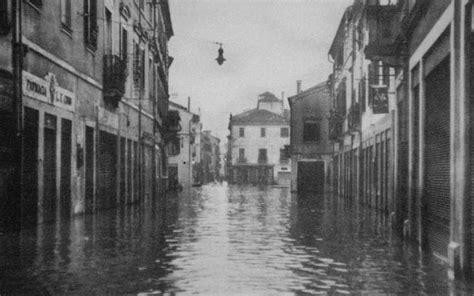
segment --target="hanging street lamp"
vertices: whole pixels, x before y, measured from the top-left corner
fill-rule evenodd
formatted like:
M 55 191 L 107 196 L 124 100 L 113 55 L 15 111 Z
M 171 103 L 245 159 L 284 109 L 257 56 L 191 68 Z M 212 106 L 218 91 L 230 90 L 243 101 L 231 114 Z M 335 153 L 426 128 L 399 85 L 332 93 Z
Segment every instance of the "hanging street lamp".
M 218 57 L 215 59 L 219 65 L 222 65 L 226 60 L 223 56 L 224 51 L 222 47 L 222 43 L 220 43 L 216 42 L 216 44 L 220 45 L 220 48 L 218 50 Z

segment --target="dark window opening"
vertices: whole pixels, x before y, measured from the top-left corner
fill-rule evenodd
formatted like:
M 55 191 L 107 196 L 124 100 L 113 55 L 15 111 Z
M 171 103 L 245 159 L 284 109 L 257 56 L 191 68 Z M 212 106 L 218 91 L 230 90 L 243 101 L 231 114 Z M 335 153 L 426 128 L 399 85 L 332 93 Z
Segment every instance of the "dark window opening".
M 320 123 L 318 122 L 312 121 L 308 121 L 304 123 L 303 132 L 303 140 L 304 142 L 308 142 L 319 141 L 320 139 Z
M 263 164 L 267 163 L 268 159 L 267 158 L 267 149 L 259 149 L 258 159 L 258 163 L 261 164 Z

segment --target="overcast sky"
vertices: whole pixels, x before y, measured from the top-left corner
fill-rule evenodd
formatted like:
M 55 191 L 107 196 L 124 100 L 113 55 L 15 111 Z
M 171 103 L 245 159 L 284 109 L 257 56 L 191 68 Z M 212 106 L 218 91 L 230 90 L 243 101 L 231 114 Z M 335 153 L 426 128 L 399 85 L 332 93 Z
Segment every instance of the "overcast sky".
M 174 60 L 170 70 L 170 88 L 171 100 L 186 106 L 188 96 L 191 97 L 191 110 L 196 113 L 200 110 L 204 129 L 208 129 L 220 137 L 221 141 L 226 141 L 229 113 L 236 114 L 248 109 L 255 108 L 258 95 L 266 91 L 270 91 L 280 98 L 281 92 L 285 92 L 285 106 L 288 107 L 287 97 L 296 94 L 296 80 L 302 80 L 303 90 L 326 80 L 331 71 L 331 65 L 328 60 L 328 51 L 344 11 L 352 2 L 351 0 L 187 0 L 170 0 L 171 17 L 175 35 L 170 41 L 169 51 Z M 226 61 L 220 67 L 215 60 L 219 46 L 213 42 L 222 42 Z

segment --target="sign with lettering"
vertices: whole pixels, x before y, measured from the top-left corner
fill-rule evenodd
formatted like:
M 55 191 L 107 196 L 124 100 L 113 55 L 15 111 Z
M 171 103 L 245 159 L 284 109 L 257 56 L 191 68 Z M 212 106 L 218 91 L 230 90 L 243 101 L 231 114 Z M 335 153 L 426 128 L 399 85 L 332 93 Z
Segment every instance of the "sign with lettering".
M 72 112 L 74 111 L 75 103 L 75 94 L 66 89 L 59 87 L 54 74 L 50 73 L 43 79 L 23 70 L 23 94 L 30 97 L 38 100 L 61 108 Z

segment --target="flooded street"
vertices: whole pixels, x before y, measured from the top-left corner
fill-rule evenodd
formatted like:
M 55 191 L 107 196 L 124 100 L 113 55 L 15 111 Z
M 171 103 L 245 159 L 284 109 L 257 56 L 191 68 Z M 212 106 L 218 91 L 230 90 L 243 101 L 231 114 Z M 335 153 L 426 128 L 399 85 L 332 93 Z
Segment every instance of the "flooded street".
M 389 235 L 388 220 L 360 207 L 344 205 L 332 196 L 293 196 L 287 188 L 265 188 L 229 186 L 224 183 L 208 185 L 168 196 L 168 205 L 166 209 L 151 205 L 142 208 L 132 207 L 120 212 L 113 210 L 75 219 L 71 222 L 59 225 L 44 225 L 17 235 L 1 234 L 0 239 L 2 250 L 0 261 L 0 293 L 55 294 L 64 293 L 97 294 L 112 293 L 164 293 L 217 295 L 238 294 L 246 295 L 305 294 L 378 294 L 382 293 L 415 294 L 449 294 L 449 286 L 445 266 L 427 257 L 419 256 L 418 252 Z

